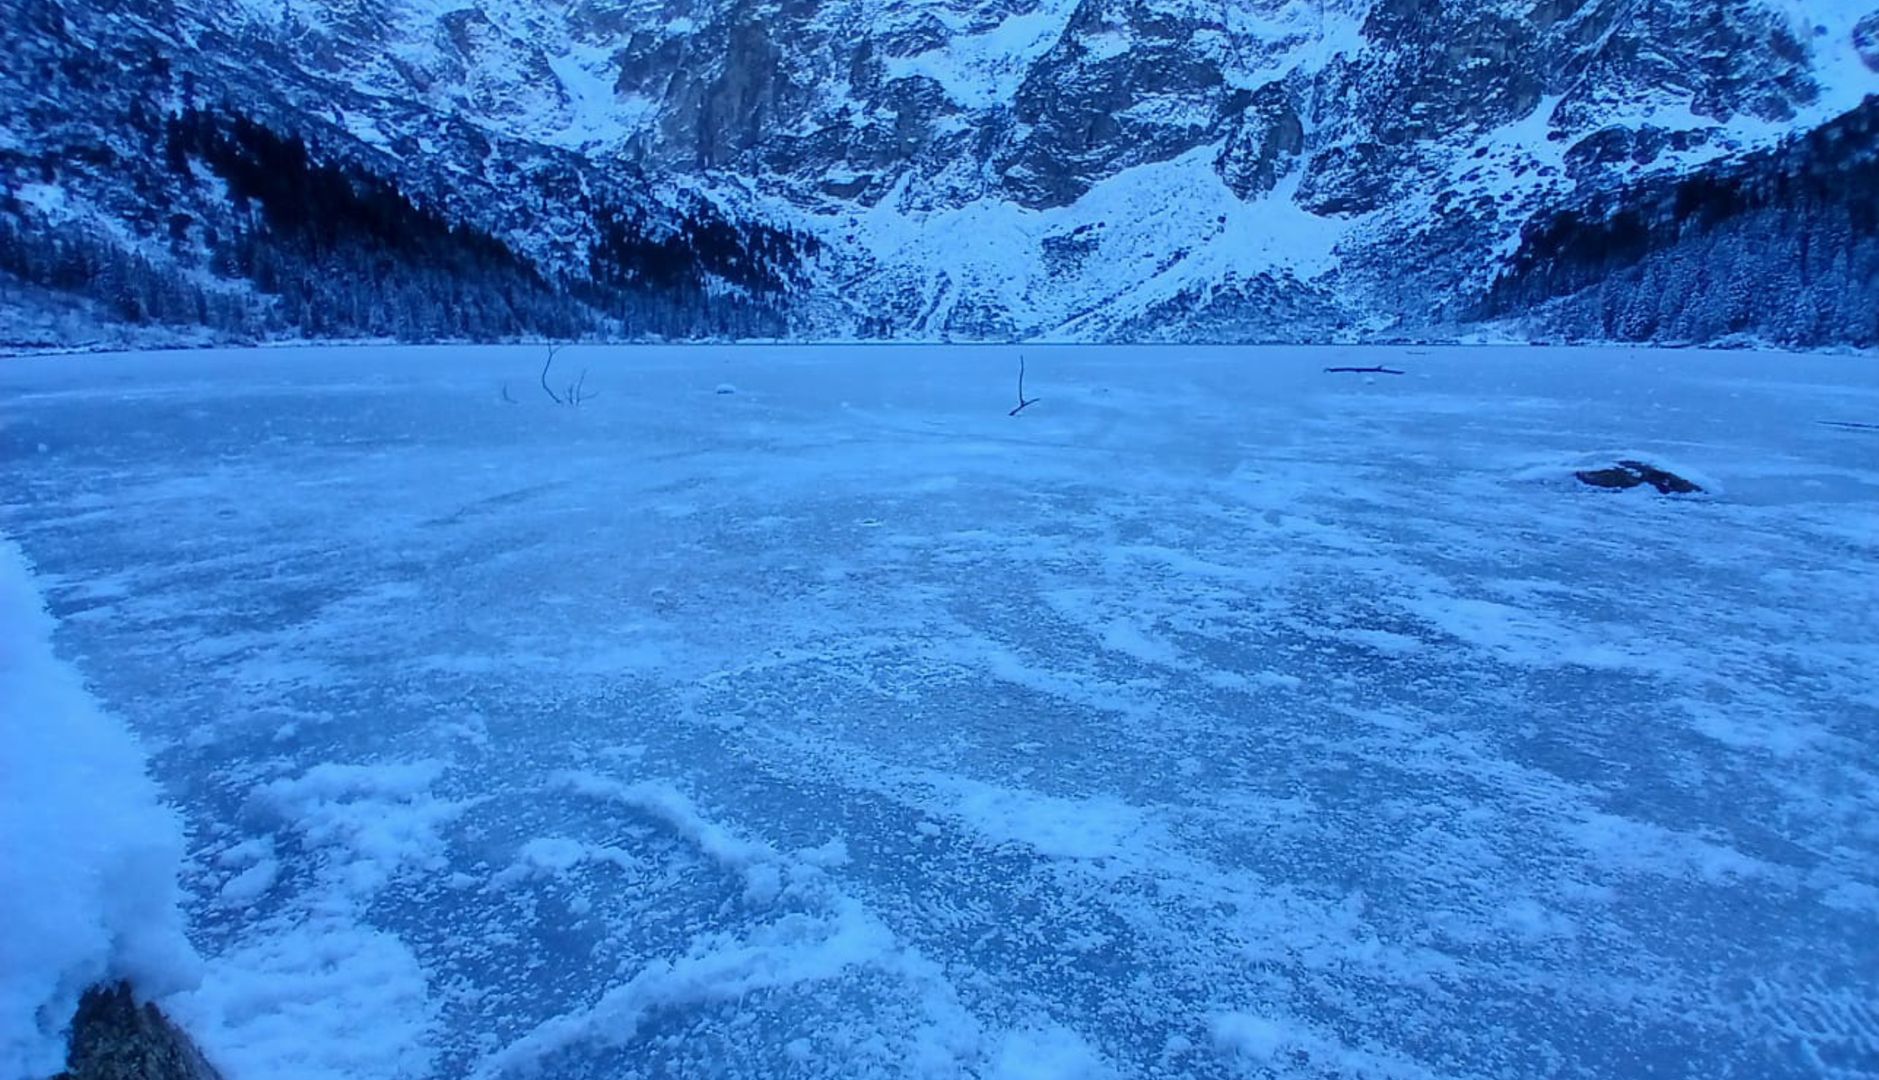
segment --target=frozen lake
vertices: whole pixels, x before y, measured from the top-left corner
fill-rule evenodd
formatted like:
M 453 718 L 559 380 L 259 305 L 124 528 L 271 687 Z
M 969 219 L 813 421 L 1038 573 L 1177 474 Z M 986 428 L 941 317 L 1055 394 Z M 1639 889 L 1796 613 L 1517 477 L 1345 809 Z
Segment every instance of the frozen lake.
M 0 525 L 36 562 L 64 654 L 141 737 L 190 830 L 189 917 L 209 978 L 174 1005 L 234 1079 L 742 1076 L 1850 1077 L 1879 1075 L 1879 435 L 1820 422 L 1879 423 L 1875 357 L 1571 349 L 827 348 L 569 348 L 556 360 L 556 388 L 587 367 L 587 403 L 557 407 L 536 386 L 541 348 L 304 349 L 0 360 Z M 1591 490 L 1569 470 L 1643 455 L 1714 489 L 1691 498 Z M 1020 350 L 1037 404 L 1010 418 Z M 1379 363 L 1407 375 L 1324 374 L 1325 365 Z

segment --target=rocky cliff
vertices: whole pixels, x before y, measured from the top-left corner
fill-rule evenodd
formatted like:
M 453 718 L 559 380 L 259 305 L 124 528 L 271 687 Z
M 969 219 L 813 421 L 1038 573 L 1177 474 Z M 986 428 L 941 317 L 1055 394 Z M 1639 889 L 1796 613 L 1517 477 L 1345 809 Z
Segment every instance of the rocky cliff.
M 1246 0 L 820 0 L 264 0 L 212 4 L 199 0 L 26 0 L 30 19 L 7 30 L 9 54 L 40 58 L 17 82 L 0 141 L 6 203 L 22 230 L 55 216 L 115 233 L 147 258 L 205 265 L 216 242 L 152 208 L 168 201 L 227 233 L 224 194 L 193 158 L 158 176 L 167 119 L 194 108 L 304 142 L 314 162 L 382 183 L 449 228 L 476 231 L 515 257 L 514 308 L 539 309 L 534 330 L 572 332 L 597 308 L 625 332 L 1077 338 L 1276 338 L 1453 333 L 1471 316 L 1519 317 L 1506 288 L 1484 302 L 1529 233 L 1556 214 L 1683 177 L 1742 170 L 1854 110 L 1879 84 L 1879 14 L 1864 0 Z M 1857 327 L 1752 325 L 1740 331 L 1806 342 L 1857 340 Z M 1857 264 L 1875 241 L 1869 231 L 1848 239 Z M 664 274 L 641 257 L 683 265 Z

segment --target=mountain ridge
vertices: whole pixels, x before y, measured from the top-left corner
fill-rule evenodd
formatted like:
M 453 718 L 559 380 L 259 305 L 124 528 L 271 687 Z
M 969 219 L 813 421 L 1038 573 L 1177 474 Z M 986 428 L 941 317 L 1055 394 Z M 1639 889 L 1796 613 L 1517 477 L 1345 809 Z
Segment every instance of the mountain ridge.
M 1464 332 L 1535 220 L 1656 177 L 1728 169 L 1853 113 L 1879 84 L 1879 11 L 1778 0 L 1502 0 L 1468 5 L 1430 0 L 1274 0 L 1237 6 L 1168 0 L 991 0 L 894 5 L 872 0 L 528 3 L 320 0 L 222 5 L 146 0 L 109 11 L 67 0 L 31 0 L 15 50 L 61 70 L 89 43 L 116 39 L 92 80 L 19 81 L 22 100 L 0 135 L 0 206 L 24 223 L 63 199 L 70 220 L 111 223 L 131 246 L 151 247 L 167 226 L 137 219 L 139 199 L 187 203 L 204 223 L 228 217 L 192 174 L 138 180 L 145 167 L 114 164 L 163 150 L 134 132 L 204 107 L 306 142 L 323 164 L 369 171 L 427 210 L 500 241 L 569 301 L 566 332 L 664 336 L 1292 340 Z M 644 288 L 637 272 L 596 273 L 605 220 L 641 222 L 649 251 L 723 227 L 762 241 L 731 260 L 785 288 L 754 290 L 734 272 L 690 274 L 681 290 Z M 1852 314 L 1833 324 L 1690 327 L 1692 341 L 1745 332 L 1797 344 L 1873 344 L 1871 322 Z M 198 273 L 215 245 L 198 235 L 149 257 Z M 1873 236 L 1846 236 L 1849 268 L 1870 266 Z M 128 143 L 90 174 L 76 149 Z

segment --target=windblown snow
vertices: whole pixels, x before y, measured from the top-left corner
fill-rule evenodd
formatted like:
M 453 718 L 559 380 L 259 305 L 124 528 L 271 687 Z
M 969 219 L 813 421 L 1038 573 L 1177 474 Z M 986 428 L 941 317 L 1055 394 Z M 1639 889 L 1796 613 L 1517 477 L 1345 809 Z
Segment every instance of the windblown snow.
M 539 348 L 306 348 L 15 360 L 0 364 L 0 509 L 59 625 L 52 642 L 151 754 L 151 771 L 188 826 L 183 901 L 204 977 L 165 1003 L 233 1080 L 681 1076 L 1188 1077 L 1879 1076 L 1879 434 L 1879 376 L 1869 357 L 1525 348 L 1259 349 L 1027 347 L 1026 410 L 1016 417 L 1012 348 L 566 348 L 554 363 L 587 368 L 595 396 L 573 409 L 534 394 Z M 6 948 L 57 944 L 58 954 L 4 965 L 7 1060 L 47 1072 L 43 1003 L 103 969 L 113 931 L 163 926 L 164 832 L 136 757 L 49 658 L 19 557 L 2 551 Z M 1572 470 L 1641 457 L 1700 481 L 1701 496 L 1592 490 Z M 137 889 L 95 891 L 100 854 L 150 839 Z M 94 746 L 111 772 L 69 799 Z M 151 896 L 126 922 L 91 902 Z M 1325 374 L 1383 362 L 1406 376 Z

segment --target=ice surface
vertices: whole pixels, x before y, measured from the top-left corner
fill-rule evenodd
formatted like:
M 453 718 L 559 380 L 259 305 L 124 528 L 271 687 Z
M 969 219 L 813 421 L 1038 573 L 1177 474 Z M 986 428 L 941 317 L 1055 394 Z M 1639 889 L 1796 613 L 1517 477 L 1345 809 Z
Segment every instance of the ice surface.
M 0 361 L 0 519 L 36 564 L 64 653 L 143 740 L 189 827 L 186 900 L 206 979 L 170 1002 L 236 1080 L 267 1078 L 738 1076 L 1869 1076 L 1879 1072 L 1879 436 L 1816 422 L 1879 420 L 1879 371 L 1871 357 L 1569 349 L 1024 348 L 1032 407 L 1012 418 L 1016 349 L 569 348 L 600 396 L 575 409 L 530 394 L 538 348 L 301 349 Z M 1675 463 L 1715 491 L 1695 498 L 1587 489 L 1570 470 L 1621 456 Z M 1410 374 L 1366 380 L 1321 369 L 1381 362 Z

